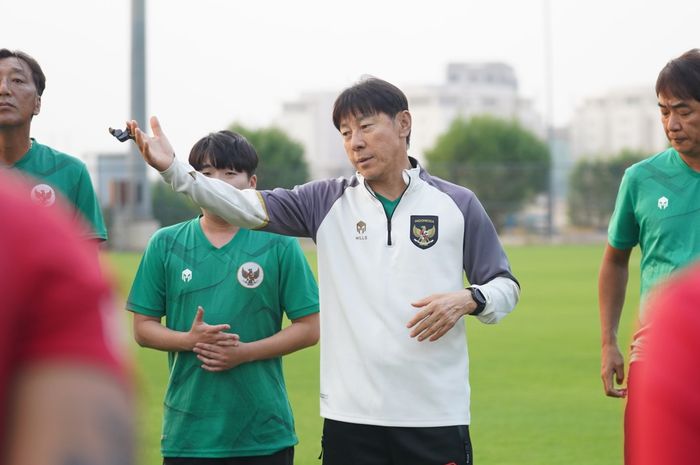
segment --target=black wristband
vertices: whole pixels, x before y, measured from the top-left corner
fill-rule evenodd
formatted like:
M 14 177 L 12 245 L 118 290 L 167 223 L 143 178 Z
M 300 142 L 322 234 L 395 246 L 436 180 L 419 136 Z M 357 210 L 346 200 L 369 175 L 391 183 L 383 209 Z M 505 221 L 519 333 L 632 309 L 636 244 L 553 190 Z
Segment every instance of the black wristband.
M 475 316 L 480 314 L 484 311 L 486 304 L 486 299 L 482 292 L 478 288 L 470 287 L 466 288 L 471 292 L 472 299 L 476 302 L 477 306 L 471 314 Z

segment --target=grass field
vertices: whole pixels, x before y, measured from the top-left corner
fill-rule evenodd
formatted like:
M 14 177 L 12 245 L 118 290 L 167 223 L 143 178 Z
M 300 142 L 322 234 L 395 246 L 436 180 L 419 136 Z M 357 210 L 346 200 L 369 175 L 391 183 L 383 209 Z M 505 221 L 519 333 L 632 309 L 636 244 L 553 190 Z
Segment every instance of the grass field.
M 603 249 L 602 245 L 580 246 L 520 246 L 507 248 L 513 269 L 522 286 L 521 302 L 513 313 L 497 325 L 489 326 L 468 318 L 466 330 L 469 341 L 472 392 L 472 437 L 476 462 L 485 465 L 616 465 L 622 463 L 622 422 L 623 402 L 604 396 L 599 375 L 599 332 L 597 302 L 597 273 Z M 287 356 L 284 364 L 287 384 L 294 411 L 300 443 L 296 448 L 296 465 L 319 465 L 321 421 L 318 406 L 318 346 Z M 133 352 L 137 376 L 139 445 L 140 465 L 160 464 L 159 443 L 163 394 L 167 379 L 166 354 L 135 347 Z M 619 337 L 625 349 L 631 334 L 638 301 L 638 254 L 633 254 L 627 304 L 623 314 Z M 109 254 L 108 258 L 123 297 L 128 290 L 139 259 L 137 254 Z M 315 269 L 315 256 L 311 252 L 308 259 Z

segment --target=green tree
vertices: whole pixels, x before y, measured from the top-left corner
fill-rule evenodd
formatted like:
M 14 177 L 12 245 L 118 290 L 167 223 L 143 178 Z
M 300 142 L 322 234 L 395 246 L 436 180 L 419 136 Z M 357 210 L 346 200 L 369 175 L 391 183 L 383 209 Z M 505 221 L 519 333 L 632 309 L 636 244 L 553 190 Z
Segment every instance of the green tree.
M 549 177 L 550 155 L 546 144 L 514 121 L 508 121 L 488 116 L 477 116 L 467 121 L 460 118 L 453 121 L 448 131 L 439 137 L 435 146 L 426 153 L 426 159 L 432 174 L 473 190 L 487 211 L 497 230 L 501 230 L 510 214 L 517 213 L 539 193 L 546 191 Z
M 645 158 L 644 154 L 635 151 L 625 150 L 612 158 L 583 159 L 578 161 L 570 175 L 570 179 L 567 203 L 569 219 L 572 225 L 600 229 L 606 229 L 613 211 L 618 188 L 625 170 L 633 164 Z
M 152 203 L 153 215 L 156 220 L 160 222 L 161 226 L 166 226 L 174 224 L 194 218 L 200 213 L 200 209 L 186 196 L 180 193 L 173 191 L 171 187 L 163 181 L 157 180 L 152 185 Z
M 310 178 L 307 164 L 304 158 L 304 150 L 301 144 L 291 139 L 288 135 L 278 128 L 272 127 L 253 130 L 238 124 L 232 124 L 229 129 L 245 136 L 255 148 L 259 156 L 259 165 L 257 170 L 258 180 L 257 189 L 271 189 L 277 187 L 291 188 L 298 184 L 302 184 Z

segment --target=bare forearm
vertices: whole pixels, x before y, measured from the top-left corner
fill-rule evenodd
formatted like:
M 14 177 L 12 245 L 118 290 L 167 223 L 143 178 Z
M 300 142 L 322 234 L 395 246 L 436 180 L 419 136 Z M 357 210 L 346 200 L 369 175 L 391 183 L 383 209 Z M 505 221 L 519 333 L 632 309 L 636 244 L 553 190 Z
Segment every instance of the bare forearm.
M 314 314 L 297 320 L 279 332 L 269 337 L 256 341 L 245 344 L 246 356 L 246 361 L 251 361 L 262 360 L 279 357 L 316 344 L 319 338 L 318 318 L 318 314 Z
M 279 332 L 269 337 L 248 343 L 243 342 L 232 344 L 228 341 L 223 341 L 216 343 L 197 343 L 193 351 L 197 354 L 198 359 L 203 362 L 202 368 L 209 371 L 216 372 L 228 370 L 245 363 L 279 357 L 314 344 L 319 340 L 319 326 L 318 313 L 294 320 L 290 325 Z
M 134 338 L 142 346 L 170 352 L 192 351 L 198 342 L 207 343 L 228 343 L 234 346 L 238 344 L 238 336 L 227 332 L 230 328 L 230 324 L 207 324 L 204 320 L 204 309 L 200 306 L 197 310 L 189 331 L 181 331 L 173 330 L 162 325 L 160 318 L 134 313 Z
M 293 321 L 293 322 L 281 331 L 269 337 L 244 344 L 239 347 L 245 351 L 244 362 L 253 362 L 257 360 L 265 360 L 286 355 L 317 343 L 319 332 L 318 313 Z
M 191 351 L 194 346 L 194 342 L 188 332 L 176 331 L 163 326 L 160 322 L 152 321 L 143 321 L 134 326 L 134 337 L 137 343 L 141 346 L 169 352 L 187 351 Z
M 599 305 L 601 329 L 601 345 L 617 344 L 617 332 L 625 299 L 627 282 L 628 282 L 628 267 L 627 262 L 622 263 L 609 260 L 604 260 L 599 275 Z

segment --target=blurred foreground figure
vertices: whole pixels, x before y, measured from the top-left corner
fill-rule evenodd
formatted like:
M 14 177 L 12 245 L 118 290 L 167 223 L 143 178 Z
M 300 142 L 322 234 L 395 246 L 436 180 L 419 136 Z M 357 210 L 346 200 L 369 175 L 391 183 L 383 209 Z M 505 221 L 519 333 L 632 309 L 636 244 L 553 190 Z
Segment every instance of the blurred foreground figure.
M 636 373 L 635 388 L 637 407 L 628 418 L 634 425 L 629 441 L 635 465 L 653 465 L 660 464 L 689 465 L 698 463 L 700 452 L 700 371 L 697 366 L 700 356 L 700 264 L 695 266 L 652 293 L 648 306 L 649 321 L 644 363 L 640 365 Z
M 7 220 L 0 229 L 0 340 L 0 463 L 5 465 L 102 464 L 133 464 L 130 404 L 118 334 L 119 326 L 110 290 L 103 276 L 98 261 L 97 242 L 80 239 L 81 234 L 69 218 L 69 209 L 63 205 L 50 209 L 34 204 L 26 195 L 28 187 L 6 172 L 0 172 L 0 215 Z

